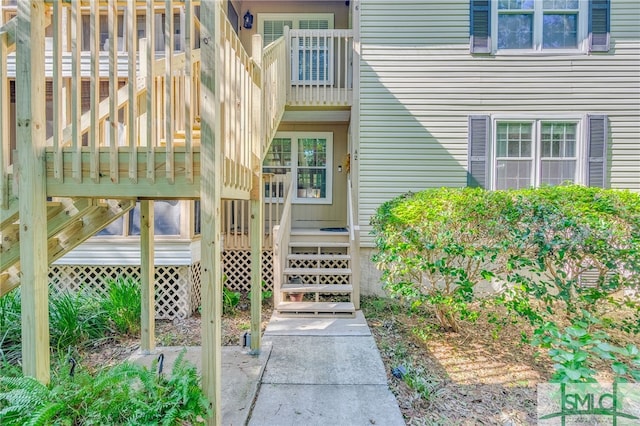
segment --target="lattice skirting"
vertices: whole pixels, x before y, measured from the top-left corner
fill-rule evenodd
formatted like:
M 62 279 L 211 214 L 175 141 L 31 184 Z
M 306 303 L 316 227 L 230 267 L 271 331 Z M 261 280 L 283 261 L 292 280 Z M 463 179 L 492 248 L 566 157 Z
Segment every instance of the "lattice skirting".
M 156 318 L 161 319 L 186 318 L 191 315 L 200 304 L 200 267 L 199 262 L 192 265 L 170 266 L 157 266 L 155 275 L 156 291 L 155 297 Z M 49 270 L 49 279 L 55 291 L 69 291 L 74 292 L 82 290 L 102 295 L 106 294 L 106 281 L 121 276 L 140 280 L 140 266 L 67 265 L 52 265 Z
M 251 254 L 249 250 L 225 250 L 223 253 L 223 269 L 226 277 L 225 286 L 232 291 L 247 292 L 251 289 Z M 271 251 L 262 251 L 262 278 L 265 284 L 265 289 L 269 290 L 273 290 L 273 255 Z
M 156 318 L 161 319 L 186 318 L 194 313 L 201 303 L 201 270 L 199 261 L 191 265 L 169 266 L 156 266 L 155 280 L 156 286 Z M 106 293 L 105 281 L 109 279 L 114 279 L 119 276 L 130 277 L 140 281 L 140 266 L 69 265 L 52 265 L 49 269 L 49 280 L 54 290 L 76 292 L 82 290 L 102 295 Z M 227 288 L 233 291 L 248 292 L 250 288 L 250 251 L 244 250 L 228 250 L 223 253 L 223 266 L 224 272 L 227 277 L 225 284 Z M 262 255 L 263 279 L 266 284 L 266 289 L 273 290 L 273 268 L 271 251 L 264 251 Z

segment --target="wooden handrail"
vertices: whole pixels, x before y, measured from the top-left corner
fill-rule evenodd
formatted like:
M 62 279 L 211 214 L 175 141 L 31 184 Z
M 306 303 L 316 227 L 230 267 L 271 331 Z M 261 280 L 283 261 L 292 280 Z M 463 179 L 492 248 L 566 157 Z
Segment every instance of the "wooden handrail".
M 280 288 L 283 283 L 283 275 L 286 265 L 286 261 L 290 239 L 291 232 L 292 212 L 291 212 L 295 186 L 292 182 L 287 192 L 284 203 L 280 224 L 275 226 L 273 230 L 274 239 L 273 246 L 273 257 L 274 289 L 273 293 L 274 297 L 274 306 L 278 306 L 281 301 L 281 295 Z
M 352 281 L 353 289 L 352 298 L 355 308 L 359 310 L 360 304 L 360 276 L 359 255 L 360 235 L 359 237 L 360 229 L 355 214 L 351 176 L 349 175 L 347 179 L 347 217 L 349 233 L 349 238 L 351 259 Z

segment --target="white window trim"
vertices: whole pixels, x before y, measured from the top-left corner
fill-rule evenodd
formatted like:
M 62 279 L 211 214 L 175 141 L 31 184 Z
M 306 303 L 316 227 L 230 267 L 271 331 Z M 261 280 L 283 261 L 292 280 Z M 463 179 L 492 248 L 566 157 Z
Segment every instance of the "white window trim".
M 334 29 L 334 13 L 258 13 L 258 34 L 264 35 L 264 21 L 281 20 L 288 20 L 292 21 L 293 29 L 299 29 L 299 22 L 302 20 L 310 20 L 317 19 L 315 20 L 326 19 L 328 22 L 328 29 Z
M 497 127 L 498 123 L 512 122 L 515 123 L 532 123 L 532 138 L 534 143 L 532 147 L 533 163 L 531 181 L 533 187 L 540 187 L 541 177 L 540 136 L 542 122 L 569 123 L 576 123 L 576 184 L 586 184 L 587 160 L 587 136 L 586 127 L 587 123 L 586 116 L 572 114 L 570 115 L 538 116 L 524 115 L 492 115 L 490 142 L 488 147 L 490 162 L 489 166 L 490 190 L 497 190 L 497 168 L 496 145 Z
M 577 54 L 582 55 L 588 53 L 588 28 L 589 2 L 585 0 L 580 0 L 579 4 L 577 38 L 578 43 L 576 48 L 568 49 L 543 49 L 542 44 L 542 31 L 543 0 L 534 0 L 534 21 L 533 48 L 529 49 L 498 49 L 498 1 L 491 1 L 491 30 L 492 52 L 497 55 L 555 55 L 559 54 L 566 55 Z
M 332 204 L 333 184 L 333 132 L 277 132 L 274 138 L 282 138 L 291 139 L 291 153 L 292 157 L 291 166 L 291 185 L 297 186 L 298 160 L 298 139 L 303 138 L 317 138 L 326 139 L 327 143 L 327 156 L 326 169 L 327 173 L 326 186 L 326 198 L 298 198 L 297 188 L 293 190 L 293 198 L 292 203 L 297 204 Z

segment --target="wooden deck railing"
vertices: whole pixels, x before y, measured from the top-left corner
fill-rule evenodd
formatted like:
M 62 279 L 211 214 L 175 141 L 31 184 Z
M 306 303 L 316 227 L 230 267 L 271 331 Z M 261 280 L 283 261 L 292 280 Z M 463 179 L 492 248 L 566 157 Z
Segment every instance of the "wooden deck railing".
M 287 76 L 287 69 L 289 62 L 287 54 L 285 38 L 283 36 L 266 47 L 263 52 L 262 66 L 263 68 L 263 121 L 265 128 L 262 152 L 266 153 L 271 142 L 277 131 L 281 119 L 284 112 L 287 99 L 287 89 L 288 85 Z
M 220 112 L 222 125 L 221 133 L 224 144 L 223 154 L 224 158 L 223 194 L 228 198 L 247 198 L 243 195 L 251 189 L 251 156 L 254 151 L 251 130 L 252 126 L 253 90 L 259 90 L 261 84 L 260 77 L 255 75 L 259 69 L 245 50 L 227 18 L 221 13 L 220 27 L 221 31 L 221 50 L 222 67 L 220 71 L 221 85 L 221 108 Z
M 274 306 L 278 306 L 281 301 L 281 296 L 280 287 L 283 283 L 283 272 L 286 266 L 286 262 L 291 234 L 292 216 L 292 203 L 295 185 L 291 184 L 285 196 L 281 218 L 279 224 L 274 226 L 273 231 L 273 277 L 274 289 L 273 293 L 274 301 Z
M 10 101 L 9 90 L 9 81 L 7 77 L 7 64 L 6 59 L 9 48 L 9 35 L 5 32 L 0 33 L 0 123 L 3 123 L 0 127 L 0 211 L 6 211 L 9 209 L 11 184 L 10 178 L 12 174 L 10 150 L 12 146 L 10 141 L 9 124 L 9 105 Z
M 285 30 L 285 38 L 290 54 L 291 66 L 286 68 L 290 75 L 290 84 L 287 94 L 287 104 L 294 106 L 350 106 L 352 102 L 352 89 L 353 31 L 348 29 L 312 30 Z
M 350 174 L 347 179 L 347 224 L 349 231 L 349 238 L 351 259 L 352 281 L 354 291 L 352 297 L 353 302 L 356 309 L 360 309 L 360 261 L 359 257 L 360 237 L 360 229 L 357 220 L 355 209 L 354 210 L 355 203 L 351 177 Z
M 222 210 L 222 232 L 224 236 L 224 250 L 250 250 L 250 206 L 248 200 L 224 200 Z M 273 246 L 273 227 L 280 223 L 283 214 L 285 198 L 291 183 L 291 175 L 284 175 L 264 174 L 263 178 L 265 195 L 264 193 L 263 215 L 264 219 L 263 250 L 271 250 Z

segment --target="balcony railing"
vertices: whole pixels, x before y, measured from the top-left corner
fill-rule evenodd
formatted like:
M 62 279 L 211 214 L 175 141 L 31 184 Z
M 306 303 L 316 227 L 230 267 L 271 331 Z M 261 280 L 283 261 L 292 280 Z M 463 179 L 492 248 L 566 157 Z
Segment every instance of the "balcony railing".
M 285 30 L 285 38 L 290 56 L 290 65 L 287 69 L 291 82 L 287 92 L 287 104 L 293 106 L 350 106 L 352 102 L 353 68 L 353 31 L 346 29 L 314 30 Z

